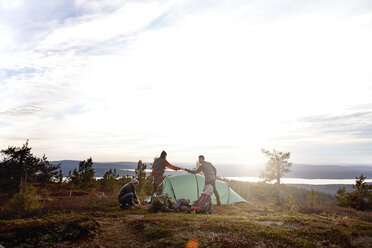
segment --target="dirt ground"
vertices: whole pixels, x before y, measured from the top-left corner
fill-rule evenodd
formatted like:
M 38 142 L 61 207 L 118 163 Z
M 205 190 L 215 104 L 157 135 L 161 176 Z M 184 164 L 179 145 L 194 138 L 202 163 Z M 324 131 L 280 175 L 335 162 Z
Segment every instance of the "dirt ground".
M 124 223 L 123 219 L 117 218 L 99 218 L 97 220 L 101 228 L 93 238 L 85 238 L 81 240 L 72 242 L 65 242 L 60 244 L 54 247 L 73 247 L 86 248 L 90 247 L 97 248 L 104 248 L 108 247 L 112 248 L 121 247 L 131 247 L 135 248 L 140 247 L 144 247 L 143 242 L 139 241 L 137 236 L 128 228 L 128 224 Z

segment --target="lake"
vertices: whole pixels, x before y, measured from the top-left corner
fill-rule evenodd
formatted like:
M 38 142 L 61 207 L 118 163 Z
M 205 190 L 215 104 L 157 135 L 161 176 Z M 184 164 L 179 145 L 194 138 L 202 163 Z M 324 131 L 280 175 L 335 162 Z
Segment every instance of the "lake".
M 323 185 L 342 184 L 354 184 L 355 182 L 355 178 L 353 179 L 313 179 L 293 178 L 281 178 L 281 183 L 286 184 L 298 184 L 319 185 Z M 223 177 L 230 180 L 234 180 L 248 182 L 258 182 L 262 181 L 262 179 L 258 177 Z M 365 181 L 369 183 L 372 183 L 372 179 L 366 179 Z

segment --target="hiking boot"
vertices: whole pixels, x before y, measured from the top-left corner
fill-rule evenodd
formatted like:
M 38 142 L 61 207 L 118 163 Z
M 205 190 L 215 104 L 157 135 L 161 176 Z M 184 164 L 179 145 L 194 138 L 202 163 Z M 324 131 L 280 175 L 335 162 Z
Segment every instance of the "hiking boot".
M 120 208 L 124 210 L 128 209 L 132 209 L 130 208 L 132 207 L 126 204 L 120 204 Z
M 217 200 L 217 204 L 218 206 L 221 205 L 220 199 L 215 199 Z

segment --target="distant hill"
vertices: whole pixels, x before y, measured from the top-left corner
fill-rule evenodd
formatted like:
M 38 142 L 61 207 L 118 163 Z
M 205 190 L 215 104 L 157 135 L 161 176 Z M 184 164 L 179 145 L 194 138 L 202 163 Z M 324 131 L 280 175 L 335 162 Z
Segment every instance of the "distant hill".
M 116 169 L 120 176 L 124 176 L 128 174 L 133 176 L 134 172 L 132 171 L 125 171 L 125 169 L 134 170 L 137 166 L 137 162 L 94 162 L 93 166 L 95 171 L 95 176 L 98 177 L 102 177 L 104 173 L 110 169 Z M 79 162 L 81 161 L 73 160 L 63 160 L 61 161 L 53 161 L 50 163 L 57 164 L 61 164 L 61 168 L 64 176 L 68 176 L 69 170 L 73 171 L 74 169 L 79 167 Z
M 299 164 L 295 164 L 291 167 L 291 171 L 284 177 L 291 178 L 296 178 L 315 179 L 313 178 L 322 179 L 349 179 L 354 178 L 362 174 L 368 178 L 372 178 L 372 166 L 360 165 L 349 165 L 345 166 L 333 165 L 311 165 Z
M 284 176 L 287 178 L 322 179 L 352 179 L 362 174 L 368 178 L 372 178 L 372 166 L 360 165 L 349 165 L 345 166 L 335 165 L 317 165 L 293 164 L 289 173 Z M 134 175 L 134 170 L 137 166 L 137 162 L 94 162 L 95 176 L 100 178 L 107 170 L 116 168 L 117 172 L 122 176 L 129 175 Z M 233 165 L 220 165 L 216 164 L 218 175 L 222 177 L 235 176 L 250 176 L 254 177 L 260 175 L 260 169 L 245 166 Z M 52 161 L 53 164 L 57 164 L 61 163 L 61 166 L 64 176 L 67 176 L 69 171 L 78 168 L 79 161 L 73 160 L 64 160 L 60 161 Z M 191 168 L 194 167 L 194 164 L 186 164 L 176 163 L 175 165 Z M 179 172 L 167 171 L 167 175 L 179 174 Z M 149 170 L 151 168 L 150 163 L 146 163 Z

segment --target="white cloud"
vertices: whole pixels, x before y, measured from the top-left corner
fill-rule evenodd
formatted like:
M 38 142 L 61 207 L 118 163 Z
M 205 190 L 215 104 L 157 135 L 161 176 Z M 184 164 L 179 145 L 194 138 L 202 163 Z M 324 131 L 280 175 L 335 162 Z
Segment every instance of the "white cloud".
M 15 75 L 0 84 L 0 122 L 8 122 L 10 126 L 0 127 L 8 135 L 0 136 L 0 144 L 7 144 L 33 136 L 36 150 L 46 152 L 50 158 L 79 158 L 90 155 L 99 160 L 151 160 L 161 149 L 166 149 L 174 161 L 192 162 L 199 153 L 204 153 L 213 160 L 222 163 L 259 163 L 263 160 L 260 147 L 292 150 L 299 162 L 317 162 L 328 159 L 322 155 L 310 157 L 305 154 L 305 146 L 313 147 L 324 142 L 331 135 L 324 136 L 310 125 L 304 125 L 299 119 L 309 116 L 340 115 L 360 111 L 359 106 L 371 104 L 372 54 L 371 11 L 360 13 L 347 2 L 340 4 L 332 2 L 301 5 L 290 1 L 286 4 L 232 1 L 228 6 L 221 2 L 202 4 L 198 2 L 120 1 L 77 1 L 75 6 L 84 15 L 70 17 L 55 24 L 53 31 L 41 37 L 32 49 L 3 53 L 6 59 L 0 62 L 0 67 L 18 70 L 26 67 L 35 68 L 33 75 Z M 331 144 L 347 143 L 351 146 L 371 141 L 338 133 L 333 135 Z M 18 109 L 31 104 L 40 107 L 26 113 Z M 360 159 L 354 154 L 355 162 L 367 162 L 368 156 Z M 338 160 L 334 155 L 331 162 L 342 162 L 343 156 Z
M 147 25 L 157 17 L 166 11 L 170 4 L 142 3 L 129 2 L 120 7 L 119 9 L 112 12 L 100 14 L 94 14 L 71 20 L 62 27 L 58 28 L 54 31 L 44 40 L 43 40 L 38 48 L 43 49 L 56 49 L 65 48 L 84 47 L 91 45 L 98 42 L 108 41 L 119 36 L 123 36 L 131 34 L 139 30 Z M 89 5 L 94 5 L 96 4 L 90 3 Z

